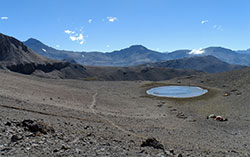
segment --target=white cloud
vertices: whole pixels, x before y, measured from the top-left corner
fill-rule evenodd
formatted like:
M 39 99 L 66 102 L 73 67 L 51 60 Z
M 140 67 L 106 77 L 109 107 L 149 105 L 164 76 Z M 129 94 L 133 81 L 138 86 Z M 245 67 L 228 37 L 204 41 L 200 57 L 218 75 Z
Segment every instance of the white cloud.
M 1 17 L 1 20 L 8 20 L 8 17 Z
M 109 22 L 113 22 L 118 21 L 118 18 L 116 17 L 107 17 L 107 18 Z
M 111 47 L 109 46 L 111 45 L 106 45 L 107 48 Z
M 208 23 L 208 20 L 202 20 L 201 23 L 202 24 Z
M 60 48 L 60 45 L 56 45 L 56 48 Z
M 82 33 L 74 35 L 70 35 L 69 38 L 73 41 L 79 41 L 79 45 L 80 43 L 82 45 L 85 41 L 84 37 Z
M 85 40 L 85 38 L 83 34 L 83 28 L 82 27 L 79 29 L 75 29 L 75 31 L 67 30 L 64 31 L 65 33 L 69 35 L 70 40 L 73 41 L 79 42 L 80 45 L 84 44 Z
M 189 54 L 200 55 L 198 54 L 203 54 L 205 52 L 204 49 L 200 48 L 199 50 L 195 49 L 193 49 L 193 50 L 189 52 Z
M 213 28 L 220 31 L 223 31 L 222 26 L 223 25 L 214 25 Z
M 73 36 L 68 37 L 73 41 L 82 40 L 83 40 L 83 34 L 78 34 L 80 35 L 77 34 Z
M 88 23 L 92 23 L 92 21 L 94 20 L 90 19 L 89 18 Z
M 76 32 L 69 30 L 65 30 L 64 32 L 67 34 L 74 34 Z

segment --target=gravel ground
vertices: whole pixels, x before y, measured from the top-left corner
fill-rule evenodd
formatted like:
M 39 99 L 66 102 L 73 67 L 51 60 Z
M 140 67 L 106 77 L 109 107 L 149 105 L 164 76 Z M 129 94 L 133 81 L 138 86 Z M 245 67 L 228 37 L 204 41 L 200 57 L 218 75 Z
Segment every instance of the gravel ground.
M 46 79 L 0 71 L 0 156 L 250 156 L 250 147 L 249 124 L 250 116 L 248 112 L 250 108 L 248 98 L 250 89 L 246 80 L 223 80 L 228 75 L 205 75 L 190 77 L 184 77 L 167 81 L 158 82 L 140 81 L 90 81 Z M 190 99 L 176 99 L 158 98 L 146 95 L 145 91 L 150 88 L 168 84 L 189 85 L 196 85 L 209 89 L 208 95 Z M 220 115 L 229 119 L 223 123 L 206 117 L 211 114 Z M 25 119 L 35 125 L 35 131 L 24 125 Z M 145 146 L 141 145 L 150 139 L 156 139 L 151 143 Z M 52 128 L 53 132 L 47 128 Z M 160 145 L 164 148 L 156 147 Z

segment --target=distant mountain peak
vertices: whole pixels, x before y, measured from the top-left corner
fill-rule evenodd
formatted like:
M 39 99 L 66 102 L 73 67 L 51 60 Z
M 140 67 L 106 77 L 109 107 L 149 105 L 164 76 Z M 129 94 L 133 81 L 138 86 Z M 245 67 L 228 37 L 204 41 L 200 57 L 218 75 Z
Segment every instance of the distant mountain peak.
M 217 51 L 233 51 L 230 49 L 218 46 L 217 47 L 215 46 L 210 46 L 212 47 L 208 47 L 204 50 L 208 50 L 212 51 L 210 50 Z
M 24 45 L 38 45 L 36 46 L 40 45 L 38 46 L 43 48 L 40 49 L 43 51 L 45 50 L 42 50 L 49 47 L 40 41 L 34 38 L 30 38 L 22 43 L 26 44 Z
M 128 48 L 130 49 L 134 49 L 147 50 L 147 48 L 145 46 L 141 45 L 133 45 Z
M 33 42 L 42 43 L 42 42 L 34 38 L 30 38 L 24 42 Z

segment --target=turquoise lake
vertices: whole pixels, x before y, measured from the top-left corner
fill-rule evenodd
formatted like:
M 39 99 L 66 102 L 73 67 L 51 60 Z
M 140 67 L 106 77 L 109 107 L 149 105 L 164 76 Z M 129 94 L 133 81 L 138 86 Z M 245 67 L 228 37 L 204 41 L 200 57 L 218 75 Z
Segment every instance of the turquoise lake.
M 209 90 L 194 86 L 161 86 L 163 87 L 158 87 L 147 90 L 147 94 L 156 96 L 161 97 L 178 98 L 190 98 L 200 96 L 208 92 L 208 91 Z

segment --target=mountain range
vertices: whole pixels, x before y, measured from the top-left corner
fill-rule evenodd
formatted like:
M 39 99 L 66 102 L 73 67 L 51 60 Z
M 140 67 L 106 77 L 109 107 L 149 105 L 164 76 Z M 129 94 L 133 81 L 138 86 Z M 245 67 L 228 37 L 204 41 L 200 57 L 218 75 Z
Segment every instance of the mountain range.
M 148 80 L 155 81 L 173 79 L 171 78 L 200 74 L 204 72 L 213 73 L 229 71 L 243 68 L 246 66 L 237 65 L 233 65 L 222 61 L 211 55 L 206 56 L 205 54 L 193 55 L 194 51 L 182 50 L 169 53 L 162 53 L 150 50 L 140 45 L 136 45 L 122 50 L 109 53 L 93 52 L 88 53 L 86 52 L 74 52 L 57 50 L 49 47 L 34 39 L 30 39 L 28 43 L 36 47 L 43 45 L 42 50 L 38 53 L 37 53 L 26 46 L 18 40 L 12 37 L 0 34 L 0 68 L 11 71 L 29 75 L 33 75 L 51 78 L 66 78 L 73 79 L 96 80 L 124 81 L 127 80 Z M 81 58 L 89 59 L 89 63 L 95 64 L 100 63 L 107 66 L 99 66 L 79 65 L 79 59 L 72 56 L 82 55 Z M 181 59 L 167 60 L 171 58 L 183 58 Z M 112 62 L 114 66 L 109 66 Z M 82 56 L 84 55 L 88 56 L 86 58 Z
M 150 62 L 156 62 L 168 59 L 166 55 L 162 53 L 150 50 L 143 46 L 139 45 L 135 45 L 125 49 L 123 49 L 119 51 L 115 51 L 110 53 L 94 52 L 78 52 L 70 51 L 58 50 L 48 46 L 39 41 L 35 39 L 32 38 L 24 42 L 25 45 L 41 55 L 45 56 L 46 57 L 55 59 L 59 60 L 72 59 L 76 61 L 76 62 L 83 65 L 100 66 L 130 66 L 142 64 Z
M 133 66 L 148 63 L 158 62 L 162 61 L 180 59 L 197 56 L 205 56 L 210 55 L 215 57 L 224 62 L 231 64 L 235 64 L 249 66 L 250 64 L 250 50 L 242 51 L 235 51 L 221 47 L 210 47 L 199 50 L 177 50 L 172 52 L 166 53 L 162 53 L 155 51 L 149 49 L 141 45 L 134 45 L 127 48 L 111 52 L 104 53 L 102 52 L 80 52 L 60 50 L 55 49 L 44 44 L 36 39 L 31 38 L 24 42 L 26 46 L 43 56 L 54 59 L 61 60 L 70 60 L 79 64 L 85 65 L 98 66 Z
M 185 70 L 168 68 L 139 66 L 129 67 L 108 67 L 84 66 L 77 64 L 75 64 L 74 60 L 67 58 L 63 61 L 55 60 L 42 56 L 34 51 L 25 46 L 22 42 L 12 37 L 0 34 L 0 68 L 3 69 L 28 75 L 33 75 L 51 78 L 81 79 L 88 80 L 124 80 L 153 80 L 153 81 L 170 79 L 176 77 L 197 74 L 201 72 L 193 70 Z

